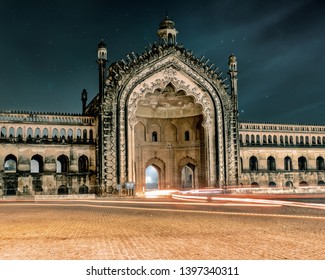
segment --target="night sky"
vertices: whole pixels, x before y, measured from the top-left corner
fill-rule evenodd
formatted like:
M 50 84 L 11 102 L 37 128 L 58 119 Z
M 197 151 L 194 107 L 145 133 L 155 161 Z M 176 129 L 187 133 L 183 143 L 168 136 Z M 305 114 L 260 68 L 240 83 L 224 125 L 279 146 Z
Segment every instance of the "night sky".
M 80 95 L 84 87 L 88 91 L 89 101 L 97 94 L 98 88 L 97 63 L 97 45 L 103 38 L 107 46 L 109 64 L 126 57 L 132 51 L 141 54 L 149 44 L 157 41 L 156 32 L 160 22 L 167 14 L 174 21 L 179 32 L 177 41 L 199 58 L 203 55 L 227 76 L 229 54 L 234 53 L 237 57 L 239 73 L 239 98 L 240 120 L 249 121 L 292 123 L 314 123 L 325 124 L 325 0 L 268 0 L 174 1 L 132 1 L 98 0 L 86 1 L 64 0 L 22 1 L 0 0 L 0 110 L 22 110 L 38 112 L 58 112 L 81 113 Z

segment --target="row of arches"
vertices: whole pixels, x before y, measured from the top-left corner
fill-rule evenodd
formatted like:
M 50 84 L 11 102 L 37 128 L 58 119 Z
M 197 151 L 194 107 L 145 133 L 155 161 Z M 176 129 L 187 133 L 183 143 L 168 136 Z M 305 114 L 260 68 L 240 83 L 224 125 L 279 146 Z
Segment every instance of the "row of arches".
M 308 145 L 306 146 L 313 145 L 325 145 L 325 136 L 305 136 L 279 135 L 281 136 L 275 135 L 269 135 L 247 134 L 240 134 L 240 143 L 243 145 Z
M 165 119 L 154 122 L 147 123 L 145 126 L 145 121 L 139 121 L 135 126 L 135 137 L 138 142 L 177 142 L 194 141 L 199 140 L 204 134 L 202 126 L 202 121 L 200 116 L 196 120 L 194 117 L 190 119 L 183 122 L 179 120 L 174 122 L 170 119 Z
M 293 165 L 292 158 L 288 156 L 283 159 L 284 163 L 284 170 L 287 171 L 297 170 L 300 171 L 307 171 L 308 169 L 308 162 L 306 158 L 307 157 L 302 156 L 298 158 L 298 162 L 296 164 L 295 169 Z M 256 156 L 251 156 L 249 159 L 249 170 L 252 171 L 259 171 L 259 161 Z M 267 159 L 267 170 L 270 171 L 277 171 L 277 164 L 276 160 L 273 156 L 269 156 Z M 323 157 L 320 156 L 316 158 L 316 170 L 320 171 L 325 170 L 325 162 Z M 243 167 L 243 163 L 241 162 L 241 166 Z M 242 161 L 242 157 L 241 160 Z M 243 168 L 242 169 L 243 172 Z
M 58 195 L 67 195 L 71 193 L 72 191 L 72 189 L 65 185 L 61 185 L 61 186 L 57 188 L 56 193 Z M 18 192 L 17 186 L 12 186 L 12 185 L 4 189 L 4 195 L 17 195 L 17 190 Z M 89 192 L 89 187 L 85 185 L 83 185 L 78 188 L 77 189 L 77 193 L 80 194 L 88 194 Z M 31 188 L 28 186 L 23 186 L 22 191 L 23 194 L 25 195 L 29 195 L 31 192 Z M 35 194 L 39 194 L 43 192 L 43 187 L 39 186 L 35 186 L 37 187 L 33 187 L 33 192 L 35 192 Z
M 146 185 L 146 190 L 154 190 L 159 189 L 160 184 L 159 180 L 161 180 L 160 168 L 157 165 L 153 164 L 148 166 L 147 167 L 145 171 Z M 180 176 L 181 178 L 181 188 L 184 189 L 188 189 L 195 188 L 195 182 L 194 178 L 195 166 L 194 164 L 188 163 L 181 168 Z
M 30 173 L 43 173 L 44 171 L 44 160 L 42 156 L 38 154 L 37 155 L 33 155 L 30 160 Z M 4 164 L 4 172 L 7 173 L 16 173 L 18 168 L 18 164 L 17 158 L 15 155 L 11 154 L 5 157 Z M 68 173 L 69 171 L 69 158 L 65 155 L 60 155 L 56 160 L 56 173 Z M 81 173 L 89 172 L 89 160 L 87 156 L 83 155 L 78 158 L 78 172 Z
M 159 142 L 158 139 L 160 140 L 162 138 L 160 138 L 158 133 L 157 131 L 153 131 L 151 135 L 151 142 Z M 190 138 L 193 138 L 191 137 L 190 136 L 190 132 L 189 131 L 185 131 L 183 137 L 183 141 L 190 141 Z M 175 141 L 174 138 L 173 141 Z
M 8 128 L 6 127 L 2 127 L 0 133 L 0 138 L 17 138 L 22 140 L 35 139 L 50 139 L 48 138 L 57 139 L 61 139 L 74 140 L 74 139 L 87 141 L 88 140 L 92 141 L 94 138 L 94 133 L 92 129 L 83 129 L 83 130 L 79 128 L 75 130 L 71 129 L 60 128 L 62 129 L 54 128 L 51 131 L 47 128 L 40 129 L 38 127 L 34 129 L 30 127 L 28 127 L 25 132 L 22 127 L 15 128 L 13 127 Z
M 240 123 L 240 129 L 251 130 L 265 130 L 263 131 L 269 130 L 276 131 L 274 130 L 283 131 L 313 131 L 311 132 L 318 131 L 325 131 L 325 127 L 323 126 L 315 125 L 309 126 L 299 125 L 279 124 L 267 124 L 247 123 Z
M 306 181 L 300 181 L 299 184 L 300 187 L 309 186 L 309 183 Z M 268 184 L 269 187 L 276 187 L 278 186 L 276 182 L 272 181 L 271 180 Z M 293 187 L 293 183 L 292 181 L 288 181 L 285 183 L 285 187 Z M 255 181 L 251 183 L 251 187 L 260 187 L 260 184 L 257 182 Z M 321 181 L 318 181 L 318 186 L 325 186 L 325 182 L 323 180 L 319 180 Z
M 18 115 L 0 115 L 0 121 L 26 121 L 33 122 L 31 121 L 44 122 L 55 122 L 62 123 L 81 124 L 79 123 L 88 124 L 92 124 L 94 123 L 94 119 L 89 117 L 78 117 L 66 116 L 68 117 L 62 116 L 44 116 L 36 114 L 30 114 L 26 115 L 22 114 L 21 115 L 17 114 Z
M 70 190 L 69 189 L 67 186 L 63 185 L 62 185 L 58 188 L 57 193 L 59 195 L 68 195 Z M 89 193 L 89 189 L 88 186 L 84 185 L 83 185 L 79 187 L 78 192 L 80 194 L 87 194 Z

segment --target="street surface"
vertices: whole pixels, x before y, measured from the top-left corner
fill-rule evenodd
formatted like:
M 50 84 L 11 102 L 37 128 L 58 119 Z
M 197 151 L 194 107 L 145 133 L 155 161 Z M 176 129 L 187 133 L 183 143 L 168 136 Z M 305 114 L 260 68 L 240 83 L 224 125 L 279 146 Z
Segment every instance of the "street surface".
M 279 200 L 272 197 L 213 196 L 213 197 L 175 196 L 171 198 L 149 198 L 145 199 L 131 198 L 84 200 L 28 201 L 0 201 L 0 259 L 29 259 L 34 260 L 47 259 L 88 260 L 92 259 L 137 260 L 141 259 L 194 260 L 222 259 L 226 260 L 237 259 L 259 260 L 272 259 L 325 259 L 325 198 L 306 197 L 302 199 L 298 197 L 283 197 Z

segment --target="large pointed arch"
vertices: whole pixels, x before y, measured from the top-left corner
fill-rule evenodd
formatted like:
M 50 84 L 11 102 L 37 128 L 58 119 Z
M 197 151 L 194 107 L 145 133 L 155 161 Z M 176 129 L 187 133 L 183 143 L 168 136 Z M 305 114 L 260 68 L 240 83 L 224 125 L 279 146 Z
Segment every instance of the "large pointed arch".
M 116 63 L 110 67 L 109 74 L 106 84 L 106 91 L 104 97 L 104 113 L 112 123 L 111 128 L 117 133 L 109 133 L 104 138 L 104 147 L 108 147 L 106 152 L 116 154 L 109 162 L 106 158 L 104 164 L 110 165 L 108 169 L 116 170 L 116 183 L 130 182 L 135 180 L 137 166 L 132 160 L 135 156 L 133 144 L 134 140 L 133 128 L 138 121 L 135 112 L 137 107 L 137 103 L 145 97 L 146 93 L 165 88 L 169 84 L 177 90 L 184 90 L 188 96 L 192 96 L 197 104 L 204 108 L 202 125 L 205 129 L 203 134 L 206 147 L 207 176 L 208 180 L 206 186 L 221 186 L 237 182 L 238 171 L 236 159 L 237 155 L 237 142 L 234 141 L 236 132 L 236 112 L 234 106 L 236 99 L 228 94 L 225 86 L 217 73 L 207 68 L 191 54 L 181 47 L 177 46 L 153 46 L 151 50 L 132 61 L 123 61 Z M 114 184 L 114 179 L 107 184 Z
M 226 184 L 225 163 L 225 144 L 226 140 L 223 103 L 220 96 L 226 94 L 224 89 L 218 93 L 216 87 L 214 87 L 203 77 L 191 70 L 191 68 L 173 56 L 169 56 L 155 65 L 154 70 L 149 67 L 144 69 L 132 78 L 119 94 L 119 104 L 118 120 L 120 125 L 118 130 L 120 134 L 120 148 L 118 157 L 120 161 L 120 176 L 122 181 L 133 181 L 135 172 L 134 167 L 134 163 L 129 159 L 134 157 L 133 138 L 132 133 L 134 126 L 137 122 L 135 112 L 138 102 L 144 99 L 146 93 L 165 88 L 168 84 L 172 84 L 176 90 L 184 90 L 190 96 L 194 97 L 195 101 L 204 108 L 203 116 L 204 116 L 203 124 L 206 132 L 206 138 L 208 170 L 208 185 L 213 186 Z

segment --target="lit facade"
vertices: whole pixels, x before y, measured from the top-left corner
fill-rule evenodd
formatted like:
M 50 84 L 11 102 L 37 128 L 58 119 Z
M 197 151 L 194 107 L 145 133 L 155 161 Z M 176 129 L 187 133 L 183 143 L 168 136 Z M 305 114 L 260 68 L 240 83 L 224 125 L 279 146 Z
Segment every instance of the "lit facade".
M 225 78 L 204 58 L 199 59 L 176 42 L 177 32 L 173 22 L 167 16 L 160 24 L 158 32 L 159 43 L 153 45 L 141 56 L 131 52 L 126 59 L 112 64 L 107 68 L 107 49 L 103 41 L 98 46 L 99 94 L 87 104 L 87 91 L 81 92 L 82 114 L 78 115 L 25 112 L 1 112 L 0 117 L 1 138 L 0 167 L 0 191 L 1 195 L 38 194 L 72 194 L 95 193 L 101 195 L 116 193 L 125 188 L 132 189 L 133 194 L 142 195 L 148 186 L 147 168 L 155 170 L 157 178 L 157 187 L 161 189 L 221 187 L 242 185 L 281 186 L 291 187 L 306 184 L 324 184 L 324 164 L 325 126 L 313 126 L 238 122 L 237 61 L 235 56 L 231 55 L 228 60 L 229 85 L 225 83 Z

